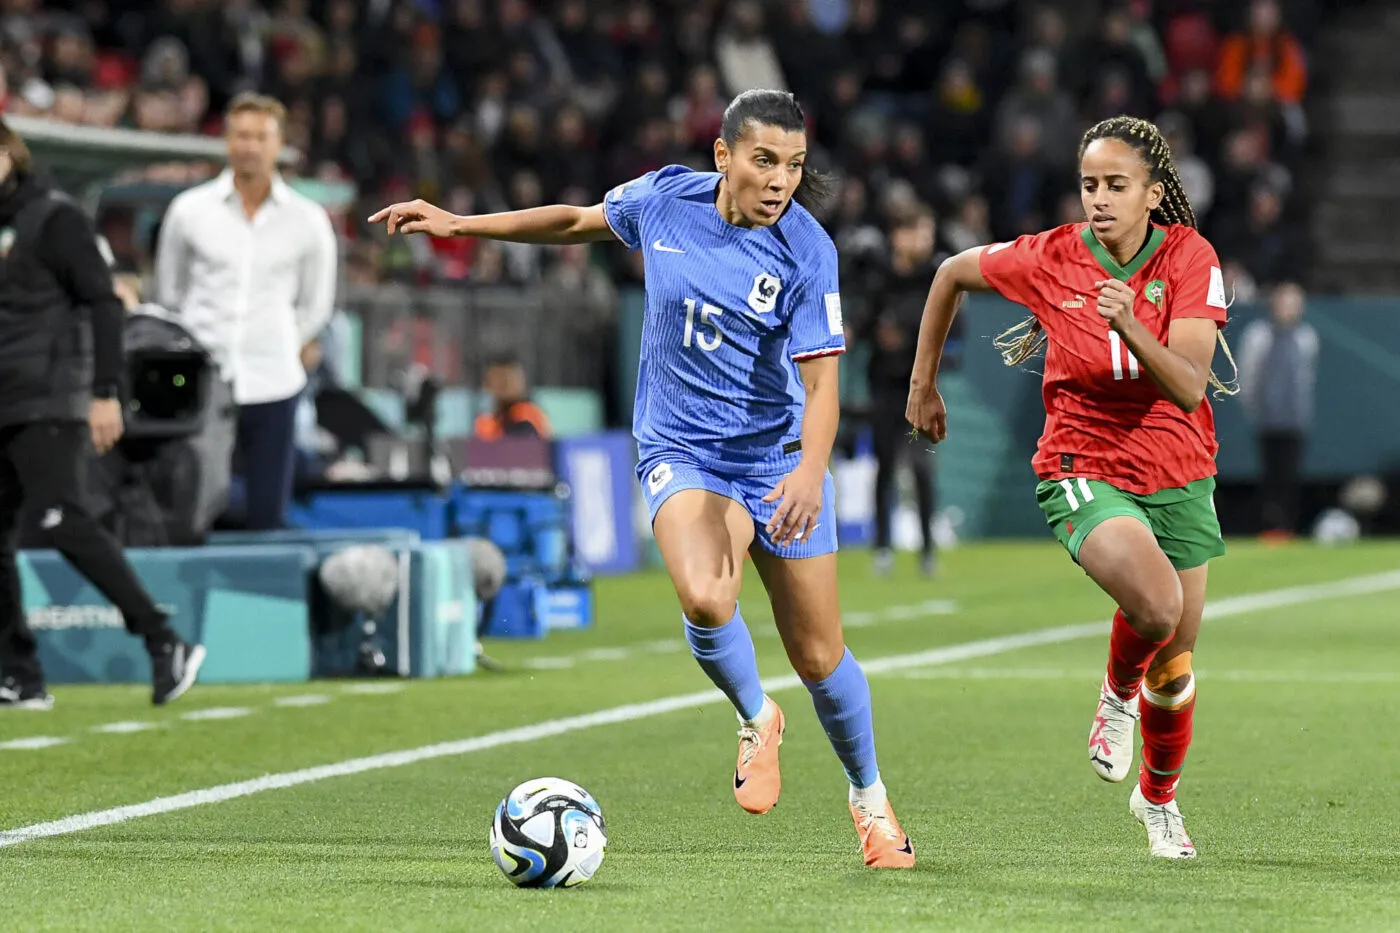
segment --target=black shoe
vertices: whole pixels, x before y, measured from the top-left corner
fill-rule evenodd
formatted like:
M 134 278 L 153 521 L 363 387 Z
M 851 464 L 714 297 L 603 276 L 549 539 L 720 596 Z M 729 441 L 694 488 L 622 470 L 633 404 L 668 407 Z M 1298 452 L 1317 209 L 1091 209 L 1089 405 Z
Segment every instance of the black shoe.
M 46 711 L 53 708 L 54 698 L 47 691 L 42 683 L 37 682 L 21 683 L 11 678 L 6 678 L 0 685 L 0 709 L 20 709 Z
M 177 640 L 161 647 L 152 653 L 153 701 L 154 705 L 163 705 L 179 698 L 194 684 L 206 654 L 205 648 L 201 645 L 191 645 Z

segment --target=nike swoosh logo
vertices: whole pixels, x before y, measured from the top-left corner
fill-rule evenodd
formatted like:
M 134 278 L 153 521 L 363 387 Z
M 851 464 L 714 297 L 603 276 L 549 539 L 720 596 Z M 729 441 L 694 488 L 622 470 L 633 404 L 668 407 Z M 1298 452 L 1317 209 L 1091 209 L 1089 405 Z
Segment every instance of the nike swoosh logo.
M 653 249 L 657 251 L 664 252 L 683 254 L 686 250 L 664 246 L 659 238 L 653 245 Z
M 896 851 L 912 855 L 913 851 L 911 842 L 906 834 L 903 847 Z
M 740 778 L 738 771 L 736 770 L 734 780 L 734 788 L 737 790 L 742 788 L 747 781 L 747 778 Z

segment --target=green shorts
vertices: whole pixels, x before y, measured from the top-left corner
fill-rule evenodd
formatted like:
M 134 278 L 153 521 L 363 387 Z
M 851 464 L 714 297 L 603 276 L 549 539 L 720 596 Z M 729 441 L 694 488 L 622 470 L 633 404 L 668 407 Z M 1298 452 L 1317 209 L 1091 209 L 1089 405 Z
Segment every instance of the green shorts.
M 1109 517 L 1129 516 L 1140 520 L 1153 534 L 1163 551 L 1177 570 L 1192 569 L 1226 553 L 1213 500 L 1216 479 L 1208 477 L 1179 488 L 1166 489 L 1147 495 L 1139 495 L 1123 491 L 1104 481 L 1075 478 L 1040 482 L 1037 487 L 1037 499 L 1056 537 L 1076 562 L 1083 542 L 1091 531 Z

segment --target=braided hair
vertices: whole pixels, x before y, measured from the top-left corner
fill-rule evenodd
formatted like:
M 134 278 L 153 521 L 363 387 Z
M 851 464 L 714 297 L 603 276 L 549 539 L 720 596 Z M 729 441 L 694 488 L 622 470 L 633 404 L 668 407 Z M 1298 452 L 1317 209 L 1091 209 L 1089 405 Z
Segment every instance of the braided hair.
M 1081 140 L 1078 157 L 1081 163 L 1089 145 L 1099 139 L 1115 139 L 1133 148 L 1148 167 L 1150 183 L 1162 183 L 1165 193 L 1158 206 L 1151 211 L 1151 220 L 1163 226 L 1177 224 L 1197 228 L 1197 219 L 1187 196 L 1168 143 L 1156 125 L 1144 119 L 1123 115 L 1102 121 L 1088 129 Z M 1035 356 L 1045 345 L 1047 338 L 1037 320 L 1031 316 L 999 335 L 994 342 L 1007 366 L 1018 366 Z M 1234 395 L 1239 391 L 1234 379 L 1228 386 L 1211 371 L 1208 382 L 1219 394 Z M 1238 375 L 1238 369 L 1222 332 L 1219 339 L 1227 359 Z

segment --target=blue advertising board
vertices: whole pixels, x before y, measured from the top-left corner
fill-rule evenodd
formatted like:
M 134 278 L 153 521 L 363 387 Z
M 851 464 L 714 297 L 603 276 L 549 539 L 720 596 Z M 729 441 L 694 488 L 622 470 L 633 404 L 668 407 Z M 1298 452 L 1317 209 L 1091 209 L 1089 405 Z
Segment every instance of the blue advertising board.
M 572 489 L 570 502 L 575 558 L 592 574 L 610 574 L 630 572 L 638 568 L 640 555 L 633 524 L 633 506 L 637 494 L 635 477 L 636 449 L 631 433 L 623 431 L 611 431 L 593 435 L 559 439 L 556 443 L 556 466 L 559 477 Z

